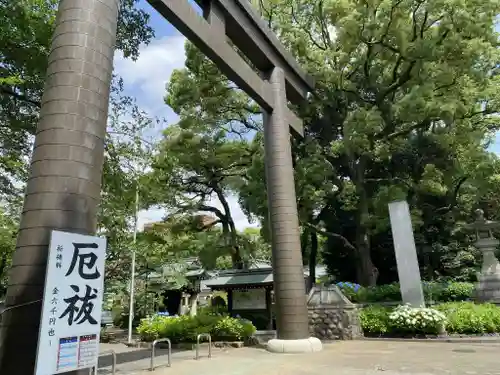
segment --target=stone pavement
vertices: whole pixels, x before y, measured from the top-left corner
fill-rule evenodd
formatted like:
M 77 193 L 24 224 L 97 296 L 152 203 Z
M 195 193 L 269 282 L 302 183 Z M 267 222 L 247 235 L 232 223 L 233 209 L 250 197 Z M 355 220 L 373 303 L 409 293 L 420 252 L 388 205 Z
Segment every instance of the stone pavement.
M 340 341 L 326 344 L 322 352 L 309 354 L 272 354 L 260 349 L 251 348 L 231 349 L 213 349 L 213 359 L 203 358 L 197 361 L 193 360 L 193 351 L 176 352 L 172 355 L 172 368 L 163 367 L 166 363 L 165 351 L 158 351 L 156 375 L 220 375 L 254 375 L 258 373 L 269 375 L 316 375 L 330 373 L 337 375 L 428 375 L 500 375 L 500 343 L 484 344 L 470 344 L 435 342 L 407 341 L 396 342 L 392 341 Z M 149 359 L 139 359 L 133 361 L 125 361 L 117 365 L 117 375 L 141 375 L 152 374 L 147 369 L 149 365 Z M 134 355 L 139 358 L 141 350 L 132 350 L 122 355 Z M 104 367 L 98 374 L 109 374 L 109 367 Z M 151 351 L 141 351 L 147 356 Z M 101 350 L 107 349 L 102 345 Z

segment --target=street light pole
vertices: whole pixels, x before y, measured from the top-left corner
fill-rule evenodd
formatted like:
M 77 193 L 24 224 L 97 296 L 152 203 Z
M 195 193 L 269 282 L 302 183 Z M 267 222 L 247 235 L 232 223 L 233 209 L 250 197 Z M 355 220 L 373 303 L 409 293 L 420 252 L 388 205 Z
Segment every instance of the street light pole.
M 133 240 L 132 249 L 131 272 L 131 277 L 129 291 L 129 297 L 130 301 L 129 310 L 128 333 L 128 343 L 131 344 L 132 342 L 132 336 L 134 313 L 134 297 L 135 275 L 136 251 L 136 246 L 138 226 L 139 197 L 139 191 L 137 183 L 136 185 L 135 207 L 134 212 L 134 225 Z

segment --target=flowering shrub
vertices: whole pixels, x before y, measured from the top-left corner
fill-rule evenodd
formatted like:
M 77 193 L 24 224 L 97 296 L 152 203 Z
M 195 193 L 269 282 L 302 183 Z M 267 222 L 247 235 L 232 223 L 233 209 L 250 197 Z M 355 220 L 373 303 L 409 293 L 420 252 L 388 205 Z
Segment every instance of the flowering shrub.
M 140 336 L 142 341 L 152 341 L 159 338 L 169 338 L 172 343 L 185 342 L 196 342 L 196 338 L 198 334 L 205 333 L 211 334 L 213 340 L 236 341 L 244 339 L 250 336 L 255 332 L 255 328 L 251 322 L 222 315 L 217 315 L 199 314 L 193 317 L 188 315 L 171 317 L 158 315 L 142 319 L 137 330 Z
M 439 311 L 431 308 L 423 308 L 425 307 L 415 308 L 408 305 L 404 305 L 396 308 L 389 316 L 390 324 L 395 331 L 404 334 L 437 334 L 443 331 L 447 321 L 446 316 Z
M 339 288 L 344 289 L 351 289 L 355 292 L 357 292 L 361 287 L 361 285 L 355 283 L 347 282 L 339 282 L 336 284 Z
M 364 308 L 360 311 L 360 322 L 366 336 L 412 336 L 416 334 L 438 334 L 443 326 L 448 334 L 473 334 L 500 333 L 500 307 L 493 304 L 476 304 L 472 302 L 451 302 L 434 306 L 433 308 L 412 308 L 408 306 L 401 306 L 395 309 L 379 306 L 372 306 Z

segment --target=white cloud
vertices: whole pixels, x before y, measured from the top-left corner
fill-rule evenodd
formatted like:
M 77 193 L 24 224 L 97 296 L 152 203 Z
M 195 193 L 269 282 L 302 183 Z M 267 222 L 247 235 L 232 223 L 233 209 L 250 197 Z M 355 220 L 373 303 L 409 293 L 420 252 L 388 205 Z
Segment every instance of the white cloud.
M 186 55 L 185 57 L 184 45 L 186 39 L 182 36 L 175 35 L 153 40 L 149 45 L 141 47 L 139 57 L 137 61 L 124 58 L 122 53 L 117 52 L 114 65 L 116 73 L 124 79 L 126 92 L 136 97 L 142 109 L 155 116 L 162 117 L 166 117 L 171 122 L 175 122 L 176 118 L 175 114 L 164 104 L 164 98 L 166 91 L 166 86 L 173 71 L 184 66 Z
M 183 67 L 186 59 L 184 47 L 186 39 L 180 35 L 158 38 L 146 46 L 141 46 L 139 58 L 135 62 L 129 59 L 125 59 L 121 53 L 117 52 L 114 65 L 116 74 L 123 78 L 126 93 L 136 98 L 141 108 L 153 116 L 166 118 L 168 124 L 177 122 L 177 117 L 173 112 L 164 102 L 166 87 L 174 70 Z M 231 212 L 237 228 L 241 230 L 247 227 L 255 227 L 259 224 L 250 224 L 238 204 L 236 196 L 232 195 L 227 198 L 231 208 Z M 167 214 L 161 209 L 151 209 L 139 212 L 138 226 L 141 231 L 145 224 L 161 220 Z M 221 209 L 221 204 L 217 200 L 213 200 L 208 203 Z M 154 136 L 159 136 L 161 129 L 156 129 Z

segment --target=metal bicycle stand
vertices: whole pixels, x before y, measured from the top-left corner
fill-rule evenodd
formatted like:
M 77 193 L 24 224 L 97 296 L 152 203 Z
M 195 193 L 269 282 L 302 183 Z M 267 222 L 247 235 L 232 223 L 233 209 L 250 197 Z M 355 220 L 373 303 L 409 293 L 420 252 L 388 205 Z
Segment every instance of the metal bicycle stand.
M 153 340 L 151 351 L 150 371 L 154 371 L 155 369 L 154 363 L 155 355 L 155 348 L 157 344 L 163 342 L 167 342 L 168 346 L 168 360 L 167 367 L 171 367 L 171 343 L 170 339 L 166 338 L 162 339 L 158 339 L 154 341 Z
M 107 351 L 100 352 L 98 356 L 99 357 L 106 355 L 111 355 L 112 357 L 112 361 L 111 374 L 114 375 L 115 375 L 116 371 L 116 367 L 117 361 L 116 352 L 113 350 L 105 350 Z M 94 367 L 94 375 L 97 375 L 98 373 L 98 365 Z M 90 369 L 89 374 L 93 373 L 91 371 Z
M 199 355 L 199 351 L 200 339 L 204 337 L 209 339 L 208 340 L 209 345 L 208 348 L 208 358 L 211 358 L 212 354 L 211 351 L 212 347 L 211 342 L 211 335 L 207 333 L 202 333 L 204 334 L 200 334 L 197 336 L 196 351 L 195 360 L 197 360 L 200 358 Z

